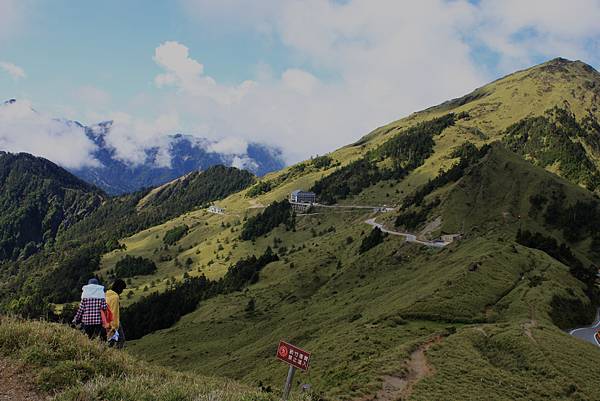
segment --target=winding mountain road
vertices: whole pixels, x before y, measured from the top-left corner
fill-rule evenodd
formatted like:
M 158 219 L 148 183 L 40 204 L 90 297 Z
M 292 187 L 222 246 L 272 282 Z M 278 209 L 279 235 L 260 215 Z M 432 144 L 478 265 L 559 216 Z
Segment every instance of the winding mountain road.
M 596 333 L 600 328 L 600 309 L 598 309 L 595 322 L 591 326 L 573 329 L 568 333 L 571 335 L 600 347 L 600 343 L 596 337 Z
M 440 248 L 444 247 L 449 244 L 449 242 L 439 241 L 426 241 L 420 240 L 413 234 L 394 231 L 387 229 L 381 224 L 376 222 L 374 217 L 369 219 L 364 222 L 370 226 L 379 228 L 382 232 L 397 236 L 404 236 L 407 242 L 415 243 L 431 247 Z

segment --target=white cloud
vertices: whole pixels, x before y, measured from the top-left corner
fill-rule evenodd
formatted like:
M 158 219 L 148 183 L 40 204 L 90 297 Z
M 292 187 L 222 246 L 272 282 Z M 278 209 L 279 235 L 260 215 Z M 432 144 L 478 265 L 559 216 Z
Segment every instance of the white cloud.
M 111 95 L 107 92 L 99 88 L 92 85 L 85 85 L 79 87 L 74 90 L 73 95 L 78 102 L 83 104 L 87 107 L 98 109 L 108 106 L 111 100 Z
M 309 95 L 313 93 L 319 83 L 318 79 L 310 73 L 299 69 L 293 68 L 285 71 L 282 75 L 282 83 L 287 87 L 295 91 L 304 95 Z
M 409 2 L 393 0 L 284 0 L 257 2 L 246 0 L 226 0 L 219 2 L 204 0 L 181 0 L 187 10 L 197 21 L 219 33 L 242 30 L 283 45 L 287 51 L 288 66 L 279 77 L 265 62 L 258 62 L 254 72 L 256 82 L 249 91 L 232 102 L 209 103 L 206 98 L 230 97 L 228 88 L 211 79 L 211 89 L 191 90 L 194 85 L 183 83 L 186 76 L 183 72 L 159 79 L 163 85 L 174 85 L 180 90 L 168 101 L 189 118 L 195 119 L 213 132 L 224 132 L 251 141 L 261 141 L 282 146 L 289 161 L 296 161 L 315 153 L 324 153 L 351 142 L 376 127 L 428 106 L 462 95 L 496 77 L 497 71 L 507 72 L 533 64 L 537 59 L 562 56 L 600 62 L 590 43 L 600 44 L 600 0 L 574 0 L 567 2 L 559 0 L 505 1 L 485 0 L 475 3 L 464 0 L 428 0 Z M 497 58 L 497 65 L 489 65 L 477 59 L 482 51 Z M 177 44 L 186 50 L 179 53 L 180 64 L 191 63 L 187 47 Z M 204 68 L 189 75 L 205 78 Z
M 67 168 L 79 168 L 85 166 L 96 166 L 100 164 L 92 155 L 95 148 L 94 143 L 87 138 L 82 127 L 74 123 L 68 123 L 54 119 L 46 115 L 33 110 L 30 101 L 18 101 L 0 105 L 0 149 L 15 153 L 24 152 L 44 157 L 57 163 Z
M 526 2 L 515 0 L 496 1 L 490 0 L 482 0 L 477 8 L 478 26 L 472 27 L 472 35 L 478 38 L 481 42 L 499 55 L 501 69 L 507 71 L 530 64 L 539 56 L 548 57 L 561 56 L 571 58 L 580 58 L 590 62 L 599 61 L 598 54 L 587 46 L 592 42 L 599 43 L 600 29 L 600 0 L 572 0 L 567 2 L 560 0 L 531 0 Z
M 246 169 L 251 171 L 255 171 L 259 167 L 257 163 L 252 159 L 246 156 L 234 156 L 230 164 L 231 167 L 234 167 L 240 169 Z
M 0 61 L 0 69 L 4 70 L 7 73 L 15 80 L 21 79 L 26 77 L 26 73 L 25 73 L 24 69 L 12 63 L 4 61 Z
M 244 0 L 228 0 L 223 7 L 190 0 L 186 6 L 209 7 L 208 15 L 216 14 L 223 18 L 230 12 L 232 19 L 249 19 L 248 23 L 240 22 L 245 26 L 278 38 L 288 49 L 298 64 L 285 69 L 280 75 L 274 77 L 269 68 L 259 65 L 259 82 L 236 101 L 213 105 L 206 101 L 206 93 L 192 90 L 184 82 L 187 75 L 182 72 L 171 77 L 161 77 L 160 82 L 179 82 L 176 99 L 169 99 L 184 114 L 210 125 L 215 132 L 225 133 L 251 141 L 260 141 L 281 146 L 288 161 L 295 161 L 316 153 L 324 153 L 351 142 L 376 127 L 423 107 L 460 95 L 485 81 L 483 74 L 473 65 L 469 47 L 464 43 L 460 27 L 473 19 L 474 7 L 465 2 L 427 1 L 411 3 L 382 0 L 373 5 L 373 1 L 357 0 L 340 4 L 325 0 L 283 1 L 271 9 L 245 16 L 244 10 L 251 8 Z M 188 48 L 176 57 L 182 66 L 189 61 Z M 213 90 L 227 92 L 230 88 L 213 81 Z M 326 79 L 319 79 L 315 71 L 325 72 Z M 265 31 L 261 28 L 266 22 L 272 26 Z
M 240 138 L 230 137 L 228 138 L 223 138 L 211 143 L 207 147 L 207 151 L 231 155 L 242 155 L 247 153 L 248 144 L 246 140 Z
M 170 145 L 170 139 L 167 134 L 176 132 L 180 125 L 179 116 L 174 112 L 161 115 L 152 121 L 147 121 L 122 112 L 110 114 L 109 119 L 113 121 L 112 125 L 106 134 L 105 139 L 107 145 L 115 150 L 115 157 L 120 160 L 132 165 L 144 164 L 146 161 L 146 150 L 153 147 L 159 147 L 159 152 L 155 161 L 157 165 L 165 167 L 170 166 L 171 160 L 169 151 Z
M 248 80 L 243 82 L 237 86 L 226 86 L 218 85 L 214 79 L 203 74 L 204 68 L 202 64 L 195 60 L 189 57 L 189 51 L 187 47 L 177 42 L 171 41 L 167 41 L 156 48 L 154 58 L 155 63 L 167 72 L 155 76 L 155 83 L 158 87 L 169 86 L 173 85 L 181 91 L 192 95 L 205 97 L 223 105 L 227 105 L 238 102 L 255 86 L 255 82 Z

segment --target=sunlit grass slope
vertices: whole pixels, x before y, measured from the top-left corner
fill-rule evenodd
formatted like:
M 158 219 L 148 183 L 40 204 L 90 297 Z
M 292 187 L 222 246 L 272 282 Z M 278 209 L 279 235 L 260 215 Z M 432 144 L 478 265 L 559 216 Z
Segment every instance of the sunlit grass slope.
M 215 400 L 246 401 L 273 400 L 268 394 L 259 393 L 231 380 L 180 373 L 161 367 L 142 362 L 123 352 L 108 348 L 98 341 L 90 341 L 82 334 L 62 325 L 40 322 L 26 321 L 0 316 L 0 358 L 10 358 L 16 364 L 21 364 L 23 370 L 33 374 L 36 385 L 41 392 L 51 395 L 58 401 L 90 401 L 95 400 L 118 401 L 184 401 Z M 3 388 L 3 394 L 10 393 L 11 389 Z
M 382 181 L 340 202 L 347 205 L 398 205 L 422 185 L 458 162 L 451 154 L 466 140 L 478 146 L 500 140 L 504 129 L 527 116 L 540 115 L 553 106 L 566 107 L 580 119 L 592 111 L 600 81 L 598 73 L 581 63 L 556 60 L 510 75 L 470 94 L 379 128 L 356 143 L 330 153 L 334 165 L 320 169 L 310 160 L 262 178 L 271 190 L 253 197 L 243 190 L 217 203 L 226 209 L 226 215 L 216 215 L 200 209 L 122 240 L 128 250 L 110 253 L 102 259 L 104 273 L 126 254 L 148 257 L 158 263 L 158 274 L 133 278 L 129 302 L 187 276 L 203 274 L 212 279 L 220 278 L 231 264 L 249 255 L 259 255 L 270 245 L 282 258 L 261 270 L 259 282 L 242 291 L 201 301 L 199 308 L 171 328 L 147 336 L 132 344 L 131 352 L 153 362 L 203 374 L 215 372 L 253 384 L 280 386 L 287 368 L 274 360 L 275 346 L 282 337 L 314 352 L 311 373 L 297 376 L 297 383 L 309 382 L 328 400 L 346 400 L 376 394 L 384 375 L 401 375 L 406 372 L 406 361 L 413 349 L 439 335 L 444 339 L 428 352 L 435 374 L 416 385 L 411 399 L 428 400 L 444 399 L 503 400 L 509 398 L 534 400 L 557 399 L 595 399 L 593 382 L 600 351 L 560 331 L 551 317 L 572 312 L 569 308 L 557 309 L 553 299 L 566 300 L 587 310 L 592 309 L 583 284 L 571 275 L 568 267 L 540 251 L 516 244 L 515 235 L 519 228 L 542 232 L 563 241 L 562 231 L 549 228 L 531 213 L 531 195 L 547 195 L 558 187 L 565 193 L 565 203 L 592 200 L 593 194 L 522 159 L 498 145 L 457 180 L 434 190 L 425 201 L 440 198 L 440 204 L 431 210 L 428 221 L 441 217 L 441 224 L 432 234 L 462 233 L 463 239 L 441 250 L 406 243 L 402 237 L 390 236 L 380 245 L 359 256 L 360 241 L 372 230 L 364 221 L 373 216 L 391 228 L 399 211 L 376 215 L 359 210 L 317 210 L 318 214 L 299 216 L 295 232 L 280 227 L 253 242 L 238 239 L 245 218 L 260 212 L 263 206 L 285 198 L 293 189 L 307 189 L 322 177 L 359 158 L 410 126 L 452 112 L 469 114 L 435 137 L 434 154 L 404 179 Z M 191 231 L 174 246 L 164 249 L 163 238 L 168 229 L 186 224 Z M 572 246 L 576 255 L 589 264 L 588 239 Z M 577 376 L 584 362 L 562 359 L 560 348 L 571 359 L 584 357 L 594 365 L 585 375 Z M 472 372 L 470 361 L 482 372 Z M 500 391 L 507 382 L 509 394 Z M 247 308 L 252 299 L 256 308 Z

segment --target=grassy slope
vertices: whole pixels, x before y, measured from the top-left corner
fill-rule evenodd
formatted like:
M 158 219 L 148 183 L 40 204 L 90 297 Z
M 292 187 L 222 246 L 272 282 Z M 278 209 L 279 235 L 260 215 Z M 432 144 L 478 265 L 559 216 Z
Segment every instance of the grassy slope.
M 550 350 L 553 342 L 568 344 L 569 352 L 589 351 L 594 374 L 600 353 L 555 329 L 548 316 L 551 296 L 568 294 L 585 302 L 581 284 L 569 275 L 566 267 L 543 254 L 512 243 L 518 222 L 515 216 L 527 216 L 529 194 L 545 186 L 547 180 L 568 184 L 499 150 L 476 175 L 467 176 L 457 185 L 441 189 L 437 194 L 447 199 L 436 212 L 442 215 L 444 232 L 470 230 L 465 240 L 440 252 L 404 243 L 400 237 L 388 237 L 384 244 L 359 257 L 356 251 L 368 227 L 363 222 L 369 215 L 358 212 L 333 213 L 299 218 L 299 229 L 294 233 L 279 229 L 254 244 L 235 241 L 239 234 L 221 227 L 221 223 L 234 224 L 248 214 L 258 211 L 247 207 L 282 199 L 294 188 L 307 188 L 326 171 L 313 171 L 290 178 L 268 193 L 251 200 L 239 192 L 219 203 L 229 211 L 227 216 L 216 216 L 199 210 L 124 240 L 130 254 L 152 256 L 166 230 L 185 221 L 198 223 L 187 237 L 181 241 L 182 251 L 172 250 L 182 262 L 189 256 L 194 260 L 189 273 L 219 277 L 230 263 L 216 258 L 217 239 L 224 249 L 217 253 L 234 261 L 246 255 L 260 253 L 278 236 L 287 248 L 299 249 L 265 268 L 260 281 L 245 292 L 208 300 L 174 327 L 148 336 L 133 345 L 132 351 L 148 359 L 179 368 L 203 372 L 218 372 L 254 383 L 260 381 L 277 385 L 285 374 L 285 367 L 273 361 L 274 346 L 281 337 L 296 342 L 316 353 L 310 375 L 298 379 L 310 382 L 331 399 L 341 399 L 375 392 L 384 373 L 402 373 L 408 352 L 435 334 L 458 331 L 432 350 L 432 363 L 439 373 L 419 385 L 414 399 L 437 399 L 438 395 L 472 387 L 478 391 L 460 392 L 462 399 L 475 399 L 493 385 L 472 374 L 463 378 L 464 387 L 453 387 L 452 371 L 465 366 L 465 356 L 454 351 L 462 348 L 493 365 L 489 372 L 495 384 L 505 376 L 485 354 L 485 347 L 473 348 L 473 334 L 482 328 L 514 338 L 532 318 L 539 326 L 531 331 L 538 342 L 518 342 L 530 352 L 539 352 L 543 341 L 549 365 L 560 366 L 563 359 Z M 567 64 L 554 62 L 506 77 L 480 90 L 488 95 L 462 105 L 442 105 L 375 130 L 358 143 L 333 152 L 331 156 L 344 165 L 409 125 L 452 111 L 468 111 L 472 117 L 436 137 L 435 153 L 424 165 L 400 182 L 383 182 L 344 202 L 350 204 L 398 204 L 406 195 L 455 161 L 448 154 L 466 139 L 479 145 L 498 139 L 502 129 L 528 115 L 537 115 L 567 99 L 579 118 L 591 104 L 593 93 L 578 90 L 586 81 L 598 79 L 580 63 Z M 160 263 L 157 277 L 134 279 L 134 300 L 143 293 L 142 287 L 155 279 L 184 273 L 171 262 Z M 560 384 L 577 379 L 578 365 L 574 362 L 552 372 Z M 540 377 L 525 375 L 523 365 L 507 367 L 514 380 L 523 375 L 522 383 L 544 382 Z M 566 192 L 573 200 L 591 196 L 571 185 Z M 498 345 L 500 354 L 516 354 L 510 341 Z M 121 255 L 106 254 L 102 265 L 109 269 Z M 256 300 L 257 312 L 251 315 L 243 311 L 251 297 Z M 333 225 L 337 231 L 312 238 L 311 229 L 322 231 Z M 544 277 L 539 286 L 529 286 L 531 276 Z M 292 168 L 267 176 L 267 180 L 276 180 Z M 536 229 L 536 221 L 524 219 L 527 228 Z M 476 261 L 481 265 L 475 273 L 467 269 Z M 489 399 L 504 399 L 501 393 L 492 393 Z M 538 391 L 529 399 L 545 399 Z M 586 385 L 577 388 L 591 395 Z M 345 242 L 350 235 L 354 240 L 350 245 Z M 563 74 L 569 79 L 554 79 Z
M 179 373 L 142 362 L 122 352 L 107 348 L 99 342 L 89 340 L 82 334 L 62 325 L 39 322 L 23 321 L 0 316 L 0 356 L 11 358 L 15 363 L 24 365 L 22 369 L 35 372 L 36 385 L 42 391 L 55 396 L 54 400 L 69 401 L 114 400 L 129 401 L 190 401 L 214 399 L 236 401 L 265 401 L 273 399 L 267 395 L 255 392 L 231 380 Z

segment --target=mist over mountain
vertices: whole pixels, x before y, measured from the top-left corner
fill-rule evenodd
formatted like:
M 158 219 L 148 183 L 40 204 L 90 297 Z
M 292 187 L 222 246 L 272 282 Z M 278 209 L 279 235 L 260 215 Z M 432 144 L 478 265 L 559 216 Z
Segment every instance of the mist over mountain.
M 158 186 L 194 171 L 204 170 L 212 166 L 220 164 L 246 170 L 260 176 L 281 169 L 285 165 L 279 149 L 258 143 L 243 143 L 231 153 L 219 147 L 219 142 L 182 134 L 169 135 L 166 139 L 166 146 L 153 146 L 144 150 L 145 156 L 143 163 L 130 163 L 119 158 L 116 149 L 108 144 L 106 137 L 113 123 L 109 121 L 89 127 L 84 127 L 86 135 L 92 140 L 97 148 L 92 154 L 101 166 L 87 166 L 69 170 L 74 174 L 88 182 L 95 184 L 110 194 L 118 194 L 136 191 L 142 188 Z
M 169 134 L 169 127 L 137 126 L 126 121 L 106 121 L 92 125 L 85 125 L 77 121 L 56 118 L 35 109 L 29 101 L 10 99 L 0 105 L 0 150 L 16 153 L 25 152 L 51 160 L 87 182 L 95 185 L 112 195 L 134 192 L 143 188 L 158 186 L 194 171 L 201 171 L 215 165 L 223 165 L 246 170 L 258 176 L 280 169 L 285 166 L 280 149 L 269 145 L 231 137 L 209 139 L 187 134 Z

